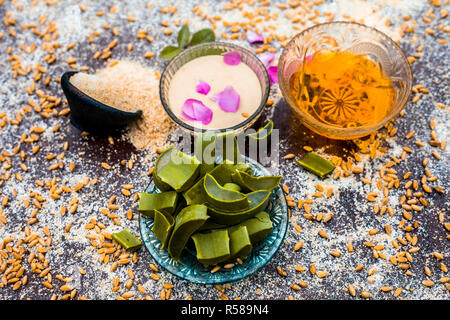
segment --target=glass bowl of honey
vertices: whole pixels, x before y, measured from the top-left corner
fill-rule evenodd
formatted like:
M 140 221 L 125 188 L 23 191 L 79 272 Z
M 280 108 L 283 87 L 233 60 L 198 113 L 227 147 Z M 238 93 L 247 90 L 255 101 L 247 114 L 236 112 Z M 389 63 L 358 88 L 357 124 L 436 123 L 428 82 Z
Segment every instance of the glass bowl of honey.
M 319 134 L 332 139 L 347 140 L 365 136 L 381 128 L 399 114 L 406 104 L 411 94 L 413 80 L 410 65 L 401 48 L 390 37 L 375 29 L 358 23 L 348 22 L 332 22 L 313 26 L 296 35 L 285 47 L 279 60 L 278 71 L 279 85 L 284 98 L 306 127 Z

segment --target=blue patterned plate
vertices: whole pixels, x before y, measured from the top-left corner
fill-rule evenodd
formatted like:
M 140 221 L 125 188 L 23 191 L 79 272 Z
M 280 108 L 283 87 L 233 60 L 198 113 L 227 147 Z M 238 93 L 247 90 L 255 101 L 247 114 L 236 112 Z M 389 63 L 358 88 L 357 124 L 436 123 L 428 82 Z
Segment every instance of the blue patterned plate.
M 286 200 L 283 191 L 279 185 L 273 192 L 266 211 L 270 215 L 273 225 L 273 229 L 267 237 L 254 246 L 249 256 L 244 260 L 243 264 L 237 264 L 231 269 L 221 269 L 215 273 L 211 273 L 209 268 L 204 267 L 196 258 L 195 252 L 186 248 L 182 253 L 178 263 L 171 258 L 166 250 L 161 250 L 160 242 L 156 238 L 151 230 L 153 223 L 153 219 L 141 215 L 139 220 L 141 237 L 145 247 L 150 253 L 157 263 L 171 273 L 179 277 L 195 283 L 206 284 L 213 284 L 228 283 L 234 281 L 241 280 L 263 267 L 273 256 L 281 245 L 286 234 L 288 219 L 288 210 Z M 263 176 L 272 175 L 269 171 L 253 160 L 245 157 L 245 160 L 251 167 L 255 176 Z M 145 192 L 152 193 L 157 193 L 162 192 L 151 182 Z

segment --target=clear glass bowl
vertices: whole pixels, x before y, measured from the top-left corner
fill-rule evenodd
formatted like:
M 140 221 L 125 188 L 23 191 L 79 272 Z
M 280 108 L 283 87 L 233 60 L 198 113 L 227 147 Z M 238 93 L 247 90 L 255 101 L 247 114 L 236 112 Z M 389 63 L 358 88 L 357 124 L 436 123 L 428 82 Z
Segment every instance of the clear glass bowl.
M 160 99 L 164 109 L 173 121 L 182 128 L 188 131 L 192 134 L 196 132 L 213 131 L 219 132 L 232 131 L 238 134 L 244 131 L 253 125 L 260 116 L 266 104 L 270 91 L 270 80 L 266 69 L 263 63 L 255 55 L 244 48 L 233 44 L 218 42 L 210 42 L 191 47 L 183 51 L 174 57 L 165 68 L 160 79 Z M 210 130 L 195 128 L 173 113 L 169 105 L 168 94 L 172 78 L 181 67 L 190 61 L 203 56 L 212 55 L 220 55 L 231 51 L 238 52 L 242 58 L 242 62 L 248 65 L 257 76 L 260 82 L 262 95 L 260 104 L 254 113 L 252 114 L 242 122 L 232 127 L 221 129 Z
M 358 23 L 346 22 L 332 22 L 317 25 L 307 29 L 295 36 L 285 47 L 279 60 L 278 69 L 279 84 L 283 97 L 298 116 L 306 127 L 321 135 L 334 139 L 346 140 L 365 136 L 377 130 L 385 125 L 396 116 L 403 109 L 410 97 L 413 80 L 411 68 L 404 53 L 398 45 L 385 34 L 373 28 Z M 396 93 L 394 102 L 382 120 L 374 125 L 348 128 L 333 126 L 320 121 L 305 113 L 297 104 L 290 90 L 289 80 L 292 75 L 306 59 L 306 57 L 319 51 L 345 51 L 364 55 L 379 65 L 384 73 L 391 81 Z

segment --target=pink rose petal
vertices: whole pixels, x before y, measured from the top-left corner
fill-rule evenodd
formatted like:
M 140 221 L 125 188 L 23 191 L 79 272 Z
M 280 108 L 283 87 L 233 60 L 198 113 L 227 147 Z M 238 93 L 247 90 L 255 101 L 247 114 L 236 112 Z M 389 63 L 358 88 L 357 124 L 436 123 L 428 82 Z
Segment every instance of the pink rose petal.
M 271 66 L 267 68 L 267 69 L 269 76 L 271 85 L 272 84 L 274 84 L 278 82 L 278 67 L 276 66 Z
M 207 95 L 209 92 L 211 88 L 209 84 L 204 81 L 200 79 L 199 78 L 198 83 L 196 86 L 196 92 L 202 94 Z
M 223 55 L 224 59 L 224 62 L 228 65 L 233 66 L 237 65 L 241 63 L 242 59 L 239 53 L 234 51 L 229 51 L 231 52 L 227 52 Z
M 248 42 L 252 44 L 255 43 L 260 43 L 264 42 L 264 38 L 262 35 L 250 30 L 248 30 L 246 34 L 246 38 Z
M 263 63 L 266 67 L 270 66 L 275 57 L 275 53 L 267 52 L 266 52 L 258 56 L 258 57 Z
M 238 109 L 240 101 L 240 97 L 238 93 L 231 86 L 227 86 L 223 91 L 213 96 L 212 99 L 217 102 L 217 103 L 221 109 L 227 112 L 236 112 Z
M 185 120 L 201 122 L 206 125 L 210 123 L 212 119 L 213 113 L 211 109 L 204 105 L 201 101 L 194 99 L 187 99 L 182 107 L 182 116 Z

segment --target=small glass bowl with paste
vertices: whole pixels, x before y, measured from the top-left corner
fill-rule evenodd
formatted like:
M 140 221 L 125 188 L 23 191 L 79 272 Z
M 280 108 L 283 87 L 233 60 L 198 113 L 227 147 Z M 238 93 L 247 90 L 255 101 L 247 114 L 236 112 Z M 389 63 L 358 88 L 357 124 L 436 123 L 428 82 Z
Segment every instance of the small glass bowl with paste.
M 265 66 L 255 55 L 244 48 L 233 44 L 218 42 L 212 42 L 197 45 L 184 50 L 172 59 L 162 73 L 159 86 L 161 103 L 170 118 L 182 128 L 192 133 L 209 131 L 222 132 L 234 131 L 237 135 L 253 125 L 261 115 L 270 93 L 270 80 Z M 198 99 L 213 110 L 212 124 L 204 125 L 200 122 L 189 121 L 183 118 L 180 109 L 186 99 Z M 241 99 L 237 112 L 223 112 L 211 98 L 219 89 L 223 89 L 224 84 L 231 86 L 236 86 Z M 218 65 L 214 56 L 222 57 L 229 52 L 237 52 L 241 58 L 240 65 L 234 66 L 223 63 L 223 66 Z M 195 91 L 195 83 L 199 80 L 210 82 L 211 90 L 209 94 L 204 96 Z M 252 72 L 253 76 L 249 74 L 248 69 Z

